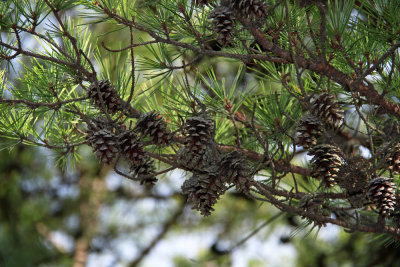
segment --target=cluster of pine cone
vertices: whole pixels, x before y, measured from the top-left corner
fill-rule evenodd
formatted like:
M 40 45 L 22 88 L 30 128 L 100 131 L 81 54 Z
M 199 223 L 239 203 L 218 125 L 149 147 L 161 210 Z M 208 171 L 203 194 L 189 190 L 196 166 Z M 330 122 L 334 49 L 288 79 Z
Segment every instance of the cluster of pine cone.
M 99 161 L 105 164 L 110 164 L 114 162 L 118 156 L 124 157 L 130 164 L 130 173 L 133 178 L 139 179 L 142 184 L 152 185 L 157 181 L 154 175 L 155 168 L 153 160 L 144 153 L 142 140 L 148 136 L 151 142 L 156 145 L 165 145 L 169 143 L 171 134 L 167 128 L 167 124 L 162 118 L 159 113 L 153 111 L 148 113 L 143 114 L 138 118 L 135 129 L 131 130 L 127 129 L 124 125 L 118 125 L 109 118 L 101 117 L 93 119 L 89 125 L 86 133 L 88 143 L 93 149 Z M 88 96 L 92 104 L 97 107 L 103 112 L 110 114 L 114 114 L 118 112 L 124 112 L 126 104 L 121 98 L 116 90 L 107 79 L 91 84 L 88 89 Z
M 184 146 L 178 152 L 179 163 L 184 169 L 192 171 L 193 176 L 184 182 L 182 186 L 183 193 L 187 195 L 192 207 L 206 216 L 210 214 L 214 205 L 222 194 L 232 185 L 236 186 L 237 190 L 249 194 L 252 179 L 250 169 L 243 157 L 237 151 L 222 155 L 218 150 L 214 139 L 215 129 L 214 121 L 200 116 L 195 116 L 186 119 L 183 131 L 185 138 Z M 139 179 L 144 185 L 152 185 L 157 181 L 154 175 L 155 168 L 153 160 L 147 156 L 143 148 L 143 138 L 152 144 L 157 146 L 170 145 L 172 133 L 167 129 L 167 125 L 159 113 L 152 111 L 143 114 L 138 118 L 135 127 L 131 130 L 122 124 L 118 125 L 109 118 L 103 117 L 92 119 L 87 131 L 87 140 L 101 162 L 105 164 L 112 164 L 118 156 L 124 157 L 130 164 L 130 172 L 133 178 Z M 101 110 L 113 114 L 122 111 L 124 103 L 115 89 L 108 80 L 92 83 L 88 90 L 88 95 L 92 103 Z
M 227 0 L 221 1 L 221 5 L 217 7 L 211 12 L 209 17 L 212 21 L 213 29 L 217 36 L 217 40 L 223 45 L 227 45 L 231 43 L 232 39 L 232 32 L 235 28 L 237 19 L 242 18 L 252 20 L 254 21 L 259 20 L 264 20 L 267 14 L 267 5 L 263 1 L 253 0 Z M 199 6 L 209 5 L 212 1 L 202 0 L 197 0 L 196 3 Z
M 344 118 L 343 111 L 332 95 L 325 93 L 312 99 L 310 106 L 310 112 L 302 117 L 297 128 L 297 145 L 303 146 L 311 156 L 312 176 L 321 180 L 321 184 L 328 188 L 337 184 L 346 190 L 350 204 L 354 207 L 363 207 L 367 200 L 374 204 L 382 216 L 388 216 L 394 209 L 396 200 L 395 193 L 395 186 L 389 178 L 379 177 L 374 179 L 368 174 L 369 163 L 365 159 L 351 157 L 347 159 L 340 148 L 335 145 L 323 143 L 321 138 L 327 129 L 336 130 L 343 124 Z M 183 129 L 185 144 L 177 153 L 179 163 L 184 169 L 189 170 L 193 173 L 192 177 L 185 181 L 182 188 L 193 208 L 200 211 L 205 216 L 209 215 L 218 199 L 230 186 L 234 186 L 243 193 L 249 193 L 252 183 L 252 172 L 245 159 L 236 151 L 223 155 L 219 150 L 214 139 L 215 129 L 214 121 L 201 116 L 195 116 L 186 119 Z M 157 180 L 154 174 L 155 169 L 153 160 L 147 156 L 143 148 L 143 140 L 147 140 L 151 144 L 158 146 L 170 145 L 172 133 L 167 129 L 167 124 L 158 112 L 152 111 L 138 116 L 135 128 L 130 130 L 123 124 L 119 124 L 111 120 L 109 116 L 92 119 L 88 125 L 87 134 L 87 140 L 101 162 L 105 164 L 112 164 L 117 157 L 124 157 L 130 164 L 130 173 L 133 178 L 140 180 L 142 184 L 153 185 Z M 102 112 L 113 114 L 123 111 L 126 105 L 109 81 L 103 80 L 92 84 L 88 89 L 88 95 L 92 104 L 99 108 Z M 400 173 L 400 145 L 388 144 L 382 153 L 387 168 L 395 174 Z
M 209 216 L 214 209 L 213 207 L 221 195 L 233 184 L 239 192 L 249 193 L 252 181 L 250 169 L 246 162 L 240 154 L 236 152 L 232 152 L 220 157 L 217 163 L 201 170 L 194 170 L 191 178 L 187 179 L 182 186 L 182 192 L 188 196 L 188 202 L 191 203 L 193 209 L 199 210 L 202 215 Z
M 182 186 L 182 191 L 188 197 L 188 201 L 194 209 L 198 210 L 202 215 L 207 216 L 214 210 L 213 207 L 221 195 L 223 195 L 230 185 L 234 185 L 238 191 L 245 193 L 249 193 L 252 179 L 250 169 L 246 161 L 239 153 L 234 151 L 230 153 L 223 155 L 218 151 L 214 138 L 214 121 L 202 117 L 196 116 L 187 119 L 184 127 L 185 139 L 186 137 L 185 146 L 178 152 L 179 158 L 179 162 L 187 169 L 191 169 L 193 174 L 192 177 L 185 181 Z
M 157 181 L 154 175 L 154 163 L 152 159 L 145 155 L 143 148 L 143 144 L 140 140 L 139 136 L 133 131 L 125 129 L 125 127 L 118 125 L 117 127 L 113 125 L 112 121 L 108 121 L 108 119 L 104 117 L 99 117 L 101 118 L 93 119 L 91 125 L 88 126 L 87 135 L 87 142 L 92 148 L 100 162 L 107 164 L 112 164 L 120 154 L 121 155 L 130 162 L 130 172 L 133 178 L 136 178 L 140 180 L 141 184 L 152 185 Z
M 324 93 L 312 99 L 309 113 L 305 114 L 300 120 L 297 130 L 297 145 L 301 146 L 308 151 L 308 155 L 313 156 L 311 160 L 312 176 L 321 180 L 323 185 L 328 188 L 337 184 L 346 190 L 350 204 L 355 208 L 361 208 L 369 201 L 374 204 L 382 216 L 388 216 L 393 211 L 396 202 L 395 191 L 395 184 L 388 178 L 381 177 L 375 178 L 370 177 L 369 168 L 369 162 L 365 159 L 359 156 L 346 158 L 341 149 L 335 145 L 323 143 L 322 137 L 325 130 L 336 130 L 342 126 L 344 118 L 343 112 L 338 103 L 333 100 L 333 96 L 327 93 Z M 395 173 L 398 173 L 400 169 L 400 154 L 399 145 L 389 151 L 385 158 L 387 167 Z

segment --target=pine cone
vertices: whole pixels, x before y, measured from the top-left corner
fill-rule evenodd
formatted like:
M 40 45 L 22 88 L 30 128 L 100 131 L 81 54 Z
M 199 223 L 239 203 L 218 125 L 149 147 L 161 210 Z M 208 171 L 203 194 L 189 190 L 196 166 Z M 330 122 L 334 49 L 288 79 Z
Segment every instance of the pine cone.
M 182 193 L 188 196 L 188 202 L 192 204 L 192 208 L 199 211 L 204 216 L 210 215 L 212 211 L 214 211 L 213 207 L 221 195 L 225 193 L 226 187 L 219 177 L 214 174 L 210 173 L 200 174 L 194 173 L 192 177 L 184 182 L 182 186 Z
M 154 175 L 155 169 L 154 162 L 151 158 L 147 157 L 144 157 L 141 163 L 132 163 L 130 167 L 130 172 L 133 177 L 138 179 L 140 180 L 140 184 L 149 186 L 153 186 L 157 181 L 157 179 Z
M 313 167 L 313 171 L 312 176 L 317 178 L 321 178 L 326 186 L 330 187 L 337 183 L 336 182 L 338 172 L 344 161 L 342 157 L 342 153 L 338 147 L 326 144 L 321 144 L 323 145 L 318 145 L 314 147 L 309 151 L 308 155 L 315 155 L 311 161 Z
M 105 128 L 101 129 L 102 128 L 95 130 L 89 129 L 87 132 L 87 139 L 89 144 L 93 149 L 97 157 L 102 163 L 109 164 L 113 161 L 119 151 L 118 146 L 118 139 L 116 135 L 110 130 Z
M 244 158 L 238 152 L 234 151 L 230 153 L 225 155 L 224 155 L 221 161 L 220 166 L 220 174 L 228 184 L 234 184 L 239 192 L 248 193 L 250 192 L 251 183 L 254 179 L 251 177 L 249 177 L 250 173 L 250 170 Z
M 140 131 L 143 136 L 150 135 L 151 139 L 154 144 L 159 145 L 169 144 L 171 136 L 170 132 L 167 128 L 167 124 L 159 113 L 154 111 L 152 111 L 142 115 L 138 120 L 136 125 L 136 129 Z
M 330 126 L 335 128 L 340 127 L 343 122 L 344 116 L 344 111 L 340 108 L 338 104 L 332 101 L 333 97 L 332 95 L 326 93 L 319 96 L 312 102 L 311 107 L 311 113 L 315 116 L 326 122 Z
M 101 110 L 112 113 L 113 114 L 123 109 L 123 104 L 122 100 L 115 89 L 108 80 L 102 80 L 91 84 L 88 89 L 88 96 L 90 99 L 91 103 L 98 107 Z M 103 110 L 103 106 L 106 109 Z M 102 101 L 104 105 L 102 105 Z
M 256 0 L 233 0 L 232 3 L 232 7 L 242 16 L 246 18 L 257 19 L 261 19 L 266 17 L 268 8 L 266 4 L 260 1 Z
M 221 42 L 222 45 L 226 45 L 230 43 L 232 38 L 231 32 L 235 26 L 235 19 L 233 13 L 233 12 L 230 8 L 223 6 L 222 6 L 213 10 L 210 14 L 210 19 L 212 19 L 213 26 L 214 30 L 218 35 L 217 40 Z
M 132 131 L 125 131 L 120 135 L 119 140 L 119 146 L 121 150 L 122 155 L 126 157 L 132 164 L 141 164 L 144 160 L 144 156 L 143 145 L 141 142 L 139 137 Z
M 300 123 L 297 129 L 298 135 L 297 144 L 304 147 L 304 149 L 308 149 L 316 145 L 317 143 L 317 139 L 322 135 L 321 126 L 322 126 L 318 118 L 310 114 L 309 115 L 303 116 L 300 121 Z
M 213 121 L 200 117 L 193 117 L 187 119 L 184 127 L 184 131 L 186 134 L 186 146 L 188 146 L 192 154 L 200 154 L 200 155 L 204 154 L 208 144 L 209 144 L 213 137 L 214 133 L 214 125 Z
M 368 198 L 375 204 L 381 215 L 385 216 L 389 215 L 393 210 L 394 212 L 394 207 L 396 203 L 396 198 L 395 193 L 396 185 L 392 182 L 392 179 L 387 178 L 383 177 L 379 177 L 372 180 L 369 186 L 368 194 Z

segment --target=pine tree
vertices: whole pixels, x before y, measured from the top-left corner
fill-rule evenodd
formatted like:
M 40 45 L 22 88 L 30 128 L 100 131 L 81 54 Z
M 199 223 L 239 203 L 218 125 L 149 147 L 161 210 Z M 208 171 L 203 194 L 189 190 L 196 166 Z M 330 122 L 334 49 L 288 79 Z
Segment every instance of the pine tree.
M 212 215 L 214 207 L 225 198 L 224 192 L 235 190 L 247 198 L 269 203 L 283 211 L 300 216 L 308 222 L 320 226 L 332 223 L 347 229 L 388 235 L 398 238 L 399 234 L 393 218 L 399 169 L 399 136 L 395 130 L 400 118 L 399 87 L 400 33 L 399 1 L 284 1 L 242 0 L 196 1 L 163 0 L 155 1 L 25 1 L 8 0 L 0 2 L 0 23 L 4 37 L 0 42 L 1 73 L 0 132 L 3 137 L 18 143 L 44 147 L 57 153 L 60 164 L 68 164 L 80 158 L 80 147 L 89 145 L 100 163 L 111 166 L 116 173 L 144 185 L 157 185 L 162 175 L 171 170 L 181 169 L 188 175 L 180 193 L 203 215 Z M 99 36 L 91 36 L 91 29 L 109 23 L 117 25 L 123 33 L 114 39 L 109 31 Z M 308 209 L 301 200 L 319 204 L 317 209 Z M 347 216 L 330 216 L 342 208 Z M 30 40 L 34 40 L 40 49 L 30 49 Z M 69 18 L 71 9 L 82 19 Z M 352 146 L 351 153 L 341 147 Z M 90 12 L 90 19 L 84 19 L 86 12 Z M 373 221 L 381 227 L 370 227 Z

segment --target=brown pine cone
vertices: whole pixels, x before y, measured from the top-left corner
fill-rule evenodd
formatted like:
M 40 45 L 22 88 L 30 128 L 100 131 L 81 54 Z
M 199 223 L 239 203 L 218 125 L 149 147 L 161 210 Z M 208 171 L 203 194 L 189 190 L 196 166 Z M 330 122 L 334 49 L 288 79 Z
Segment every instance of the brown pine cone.
M 116 90 L 111 84 L 108 80 L 102 80 L 91 84 L 88 89 L 88 95 L 92 104 L 93 104 L 101 110 L 112 113 L 113 114 L 123 109 L 123 102 Z
M 299 126 L 297 128 L 298 137 L 297 140 L 297 145 L 303 146 L 305 150 L 311 148 L 317 144 L 317 140 L 322 134 L 321 126 L 322 128 L 322 126 L 318 118 L 310 114 L 309 114 L 307 115 L 306 115 L 301 118 Z
M 167 128 L 167 124 L 159 113 L 154 111 L 152 111 L 142 115 L 138 120 L 136 125 L 136 129 L 144 136 L 149 135 L 153 143 L 157 145 L 164 145 L 169 144 L 171 136 L 170 132 Z
M 317 178 L 321 178 L 324 183 L 327 187 L 330 187 L 337 183 L 337 175 L 342 165 L 343 165 L 344 161 L 342 157 L 342 153 L 338 147 L 331 145 L 326 144 L 322 144 L 314 147 L 310 150 L 308 154 L 314 156 L 311 162 L 313 169 L 312 176 Z
M 187 118 L 184 128 L 185 137 L 186 141 L 185 140 L 186 145 L 190 150 L 191 153 L 200 155 L 204 154 L 207 147 L 213 139 L 214 133 L 214 121 L 200 117 L 195 117 Z
M 253 178 L 250 173 L 250 169 L 246 162 L 246 161 L 240 153 L 234 151 L 225 155 L 224 155 L 220 163 L 220 177 L 224 177 L 224 181 L 225 181 L 229 184 L 234 184 L 238 191 L 245 193 L 249 193 L 251 185 Z
M 214 209 L 213 208 L 220 196 L 225 193 L 226 187 L 222 181 L 217 175 L 210 173 L 194 173 L 192 177 L 185 181 L 182 186 L 182 193 L 188 196 L 187 201 L 192 204 L 192 208 L 199 211 L 204 216 L 209 216 Z
M 113 132 L 108 129 L 100 129 L 96 130 L 87 130 L 87 137 L 88 143 L 92 148 L 100 162 L 107 164 L 111 164 L 117 155 L 119 151 L 118 146 L 118 138 Z
M 341 126 L 343 122 L 344 116 L 344 112 L 337 103 L 333 102 L 333 96 L 327 93 L 325 93 L 315 98 L 311 105 L 311 113 L 315 116 L 319 118 L 333 128 L 337 128 Z
M 393 210 L 394 212 L 394 207 L 396 203 L 396 198 L 395 194 L 396 186 L 391 179 L 384 177 L 379 177 L 372 180 L 369 186 L 368 194 L 368 198 L 375 204 L 380 214 L 384 216 L 388 216 Z
M 213 10 L 210 14 L 210 19 L 212 19 L 213 28 L 215 33 L 218 34 L 217 39 L 223 45 L 227 45 L 231 43 L 232 37 L 231 33 L 235 26 L 235 18 L 233 12 L 230 8 L 223 6 L 222 6 Z

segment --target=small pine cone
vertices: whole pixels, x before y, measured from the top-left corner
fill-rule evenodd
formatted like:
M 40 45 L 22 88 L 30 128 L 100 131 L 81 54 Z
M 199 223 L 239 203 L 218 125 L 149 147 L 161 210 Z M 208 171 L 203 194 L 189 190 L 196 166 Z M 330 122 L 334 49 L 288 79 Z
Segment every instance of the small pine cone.
M 248 193 L 250 192 L 251 183 L 254 179 L 248 175 L 250 175 L 250 170 L 244 158 L 238 152 L 234 151 L 226 155 L 225 154 L 221 160 L 220 167 L 220 175 L 227 178 L 223 179 L 229 184 L 234 184 L 239 192 Z
M 183 193 L 188 196 L 188 202 L 191 203 L 193 209 L 198 210 L 204 216 L 210 215 L 212 211 L 214 211 L 213 207 L 216 203 L 220 196 L 224 193 L 227 188 L 220 178 L 214 174 L 209 173 L 199 174 L 195 173 L 192 177 L 184 182 L 181 188 Z
M 266 4 L 260 1 L 256 0 L 233 0 L 232 3 L 233 8 L 242 16 L 247 18 L 256 19 L 261 19 L 266 17 L 268 8 Z
M 130 167 L 130 172 L 133 177 L 138 179 L 140 180 L 140 184 L 145 185 L 152 186 L 157 182 L 157 178 L 154 175 L 155 169 L 154 162 L 151 158 L 147 157 L 144 157 L 142 161 L 142 162 L 136 164 L 132 163 Z
M 143 162 L 144 160 L 144 155 L 143 146 L 141 142 L 140 143 L 140 138 L 132 131 L 125 131 L 120 135 L 119 140 L 119 145 L 121 152 L 121 154 L 127 158 L 132 164 L 139 164 Z
M 212 120 L 209 120 L 202 117 L 192 117 L 187 119 L 184 127 L 184 131 L 186 135 L 186 145 L 189 147 L 192 154 L 200 154 L 200 155 L 204 154 L 206 149 L 208 145 L 212 139 L 214 134 L 214 124 Z
M 321 178 L 326 186 L 330 187 L 337 183 L 337 175 L 344 161 L 342 157 L 342 153 L 338 147 L 326 144 L 321 144 L 323 145 L 318 145 L 314 147 L 310 150 L 308 154 L 314 156 L 311 162 L 313 167 L 313 171 L 312 176 L 317 178 Z
M 396 186 L 392 181 L 392 179 L 383 177 L 379 177 L 374 179 L 370 183 L 368 193 L 368 198 L 375 204 L 378 209 L 380 214 L 384 216 L 389 215 L 393 210 L 394 212 L 394 207 L 396 203 L 396 198 L 395 194 Z
M 318 118 L 310 114 L 307 115 L 302 117 L 300 121 L 300 123 L 297 129 L 298 136 L 297 143 L 299 145 L 304 147 L 304 149 L 308 149 L 316 145 L 317 143 L 317 139 L 322 135 L 321 126 L 322 126 Z
M 343 122 L 344 116 L 344 111 L 340 108 L 338 104 L 332 101 L 333 96 L 327 93 L 325 93 L 315 98 L 311 105 L 311 113 L 315 116 L 326 122 L 329 125 L 335 128 L 340 127 Z
M 169 144 L 171 136 L 170 132 L 167 128 L 167 124 L 159 113 L 154 111 L 152 111 L 142 115 L 138 120 L 136 125 L 136 129 L 137 129 L 141 132 L 143 136 L 149 135 L 151 139 L 154 144 L 159 145 Z
M 103 128 L 104 129 L 92 130 L 87 130 L 87 139 L 89 144 L 93 149 L 97 157 L 101 162 L 106 164 L 110 164 L 116 156 L 119 151 L 118 146 L 118 139 L 116 135 L 109 129 Z
M 230 8 L 223 6 L 222 6 L 213 10 L 210 14 L 210 19 L 212 19 L 213 26 L 214 30 L 218 35 L 217 40 L 221 42 L 222 45 L 226 45 L 230 43 L 232 38 L 231 32 L 235 26 L 235 20 L 233 12 Z
M 108 80 L 102 80 L 91 84 L 88 89 L 88 96 L 92 104 L 96 105 L 100 110 L 103 110 L 102 100 L 106 110 L 104 110 L 113 114 L 118 111 L 122 110 L 123 102 L 115 89 Z

